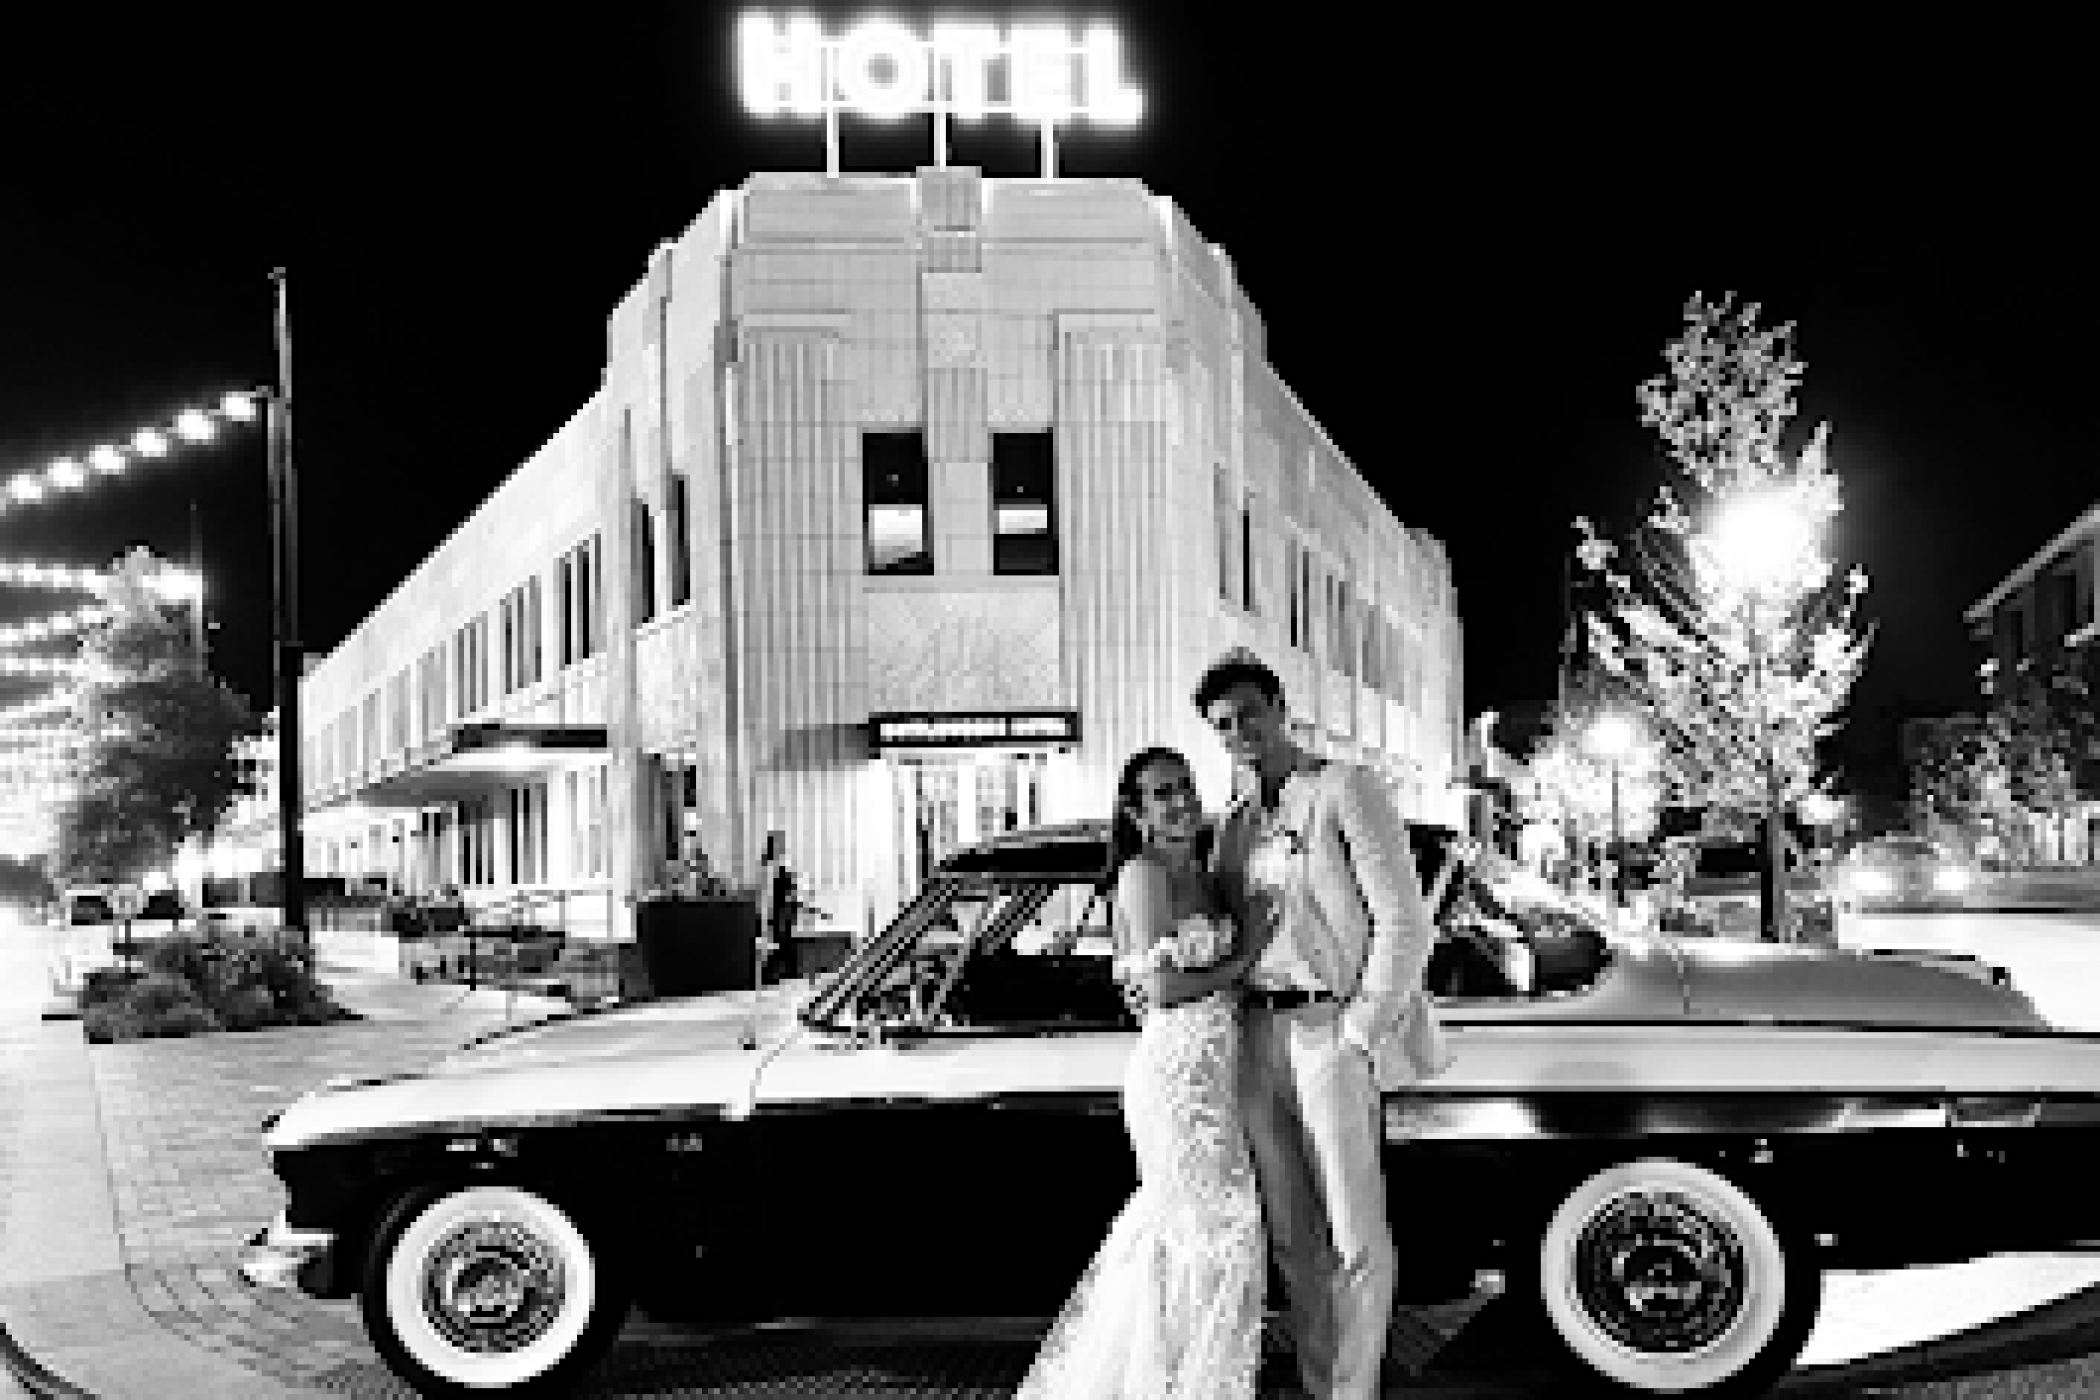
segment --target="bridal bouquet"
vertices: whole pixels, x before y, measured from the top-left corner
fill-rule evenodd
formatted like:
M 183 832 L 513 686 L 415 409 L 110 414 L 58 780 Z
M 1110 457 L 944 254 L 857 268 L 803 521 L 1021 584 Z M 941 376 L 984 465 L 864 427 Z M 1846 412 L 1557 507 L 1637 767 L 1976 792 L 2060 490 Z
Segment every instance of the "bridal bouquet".
M 1183 971 L 1194 971 L 1209 968 L 1222 961 L 1230 950 L 1233 942 L 1230 926 L 1220 920 L 1198 917 L 1183 920 L 1177 927 L 1174 938 L 1162 945 L 1168 948 L 1173 966 Z

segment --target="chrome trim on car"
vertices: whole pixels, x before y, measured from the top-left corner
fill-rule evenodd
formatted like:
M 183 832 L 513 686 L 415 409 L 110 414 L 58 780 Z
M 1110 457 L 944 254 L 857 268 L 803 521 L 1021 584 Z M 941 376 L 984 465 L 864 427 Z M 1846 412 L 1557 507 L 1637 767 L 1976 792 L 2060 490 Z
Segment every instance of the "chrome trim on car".
M 2056 1125 L 2100 1126 L 2100 1098 L 2039 1099 L 2021 1096 L 1945 1096 L 1930 1094 L 1731 1093 L 1623 1094 L 1589 1091 L 1554 1094 L 1455 1096 L 1401 1094 L 1384 1103 L 1384 1131 L 1387 1142 L 1735 1134 L 1761 1135 L 1853 1132 L 1895 1129 L 1990 1129 Z
M 298 1275 L 308 1263 L 326 1254 L 333 1246 L 336 1236 L 334 1231 L 290 1226 L 284 1212 L 280 1211 L 267 1226 L 249 1239 L 237 1259 L 237 1270 L 251 1286 L 301 1292 Z

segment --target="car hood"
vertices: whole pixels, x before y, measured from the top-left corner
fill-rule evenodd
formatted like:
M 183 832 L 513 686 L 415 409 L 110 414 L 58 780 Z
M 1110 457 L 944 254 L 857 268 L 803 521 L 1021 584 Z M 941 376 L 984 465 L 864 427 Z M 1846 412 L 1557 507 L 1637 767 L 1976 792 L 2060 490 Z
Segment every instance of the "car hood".
M 1896 954 L 1795 945 L 1682 939 L 1676 945 L 1681 952 L 1689 1015 L 1694 1018 L 1889 1026 L 2045 1030 L 2049 1024 L 2020 992 Z
M 296 1100 L 267 1128 L 264 1145 L 272 1151 L 363 1137 L 407 1134 L 443 1127 L 533 1123 L 682 1111 L 741 1111 L 748 1106 L 761 1064 L 803 1033 L 794 1015 L 809 989 L 804 983 L 768 988 L 755 999 L 749 992 L 677 999 L 601 1012 L 566 1016 L 492 1033 L 455 1050 L 425 1071 L 370 1080 L 337 1080 Z M 745 1048 L 746 1034 L 755 1027 L 757 1047 Z

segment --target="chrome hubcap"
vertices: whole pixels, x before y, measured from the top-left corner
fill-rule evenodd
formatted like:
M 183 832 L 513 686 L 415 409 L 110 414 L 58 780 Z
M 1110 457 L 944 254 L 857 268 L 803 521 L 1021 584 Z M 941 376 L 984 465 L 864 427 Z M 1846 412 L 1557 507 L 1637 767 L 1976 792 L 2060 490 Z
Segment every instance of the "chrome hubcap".
M 1622 1195 L 1602 1205 L 1585 1225 L 1575 1244 L 1574 1280 L 1585 1313 L 1618 1343 L 1640 1352 L 1684 1353 L 1713 1343 L 1739 1318 L 1746 1300 L 1743 1247 L 1731 1229 L 1687 1198 L 1669 1191 Z
M 423 1307 L 433 1327 L 452 1345 L 479 1354 L 511 1352 L 526 1346 L 542 1335 L 560 1312 L 565 1293 L 566 1276 L 560 1259 L 540 1237 L 518 1222 L 496 1215 L 459 1222 L 434 1244 L 423 1272 Z

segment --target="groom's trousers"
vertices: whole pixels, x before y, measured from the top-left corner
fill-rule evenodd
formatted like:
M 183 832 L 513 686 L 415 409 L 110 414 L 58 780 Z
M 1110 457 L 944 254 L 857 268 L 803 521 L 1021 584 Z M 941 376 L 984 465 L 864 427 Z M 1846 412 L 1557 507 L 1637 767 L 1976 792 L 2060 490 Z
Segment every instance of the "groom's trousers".
M 1321 1400 L 1372 1400 L 1379 1392 L 1379 1375 L 1391 1317 L 1397 1262 L 1388 1222 L 1382 1166 L 1379 1097 L 1367 1056 L 1339 1038 L 1337 1003 L 1325 1001 L 1290 1010 L 1249 1009 L 1243 1014 L 1241 1098 L 1272 1247 L 1287 1290 L 1289 1325 L 1305 1390 Z

